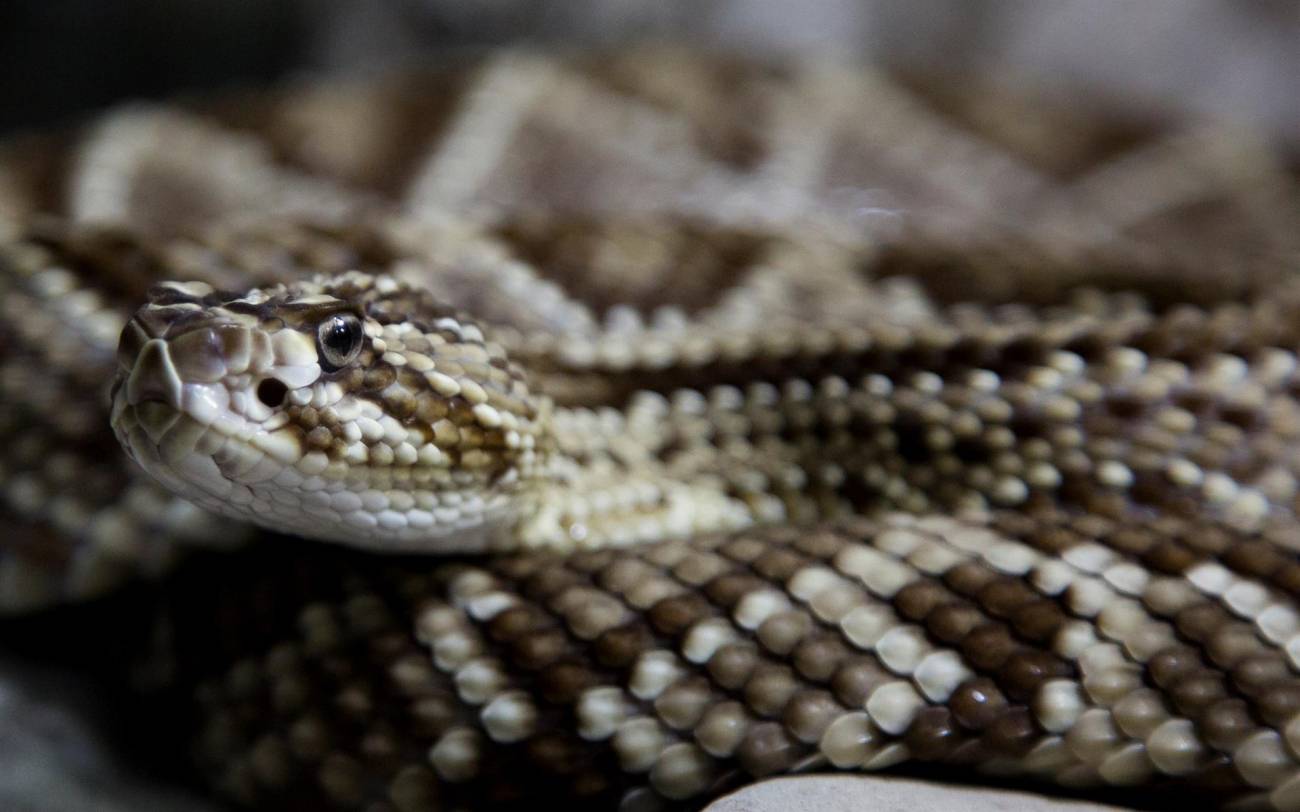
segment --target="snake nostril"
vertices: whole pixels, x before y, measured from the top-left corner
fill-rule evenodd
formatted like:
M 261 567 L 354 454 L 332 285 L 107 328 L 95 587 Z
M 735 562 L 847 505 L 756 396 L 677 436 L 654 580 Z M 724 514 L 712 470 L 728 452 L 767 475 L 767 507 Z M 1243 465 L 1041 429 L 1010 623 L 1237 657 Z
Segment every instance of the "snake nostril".
M 271 408 L 278 408 L 283 403 L 288 391 L 288 387 L 278 379 L 272 378 L 266 378 L 257 386 L 257 397 L 262 403 Z

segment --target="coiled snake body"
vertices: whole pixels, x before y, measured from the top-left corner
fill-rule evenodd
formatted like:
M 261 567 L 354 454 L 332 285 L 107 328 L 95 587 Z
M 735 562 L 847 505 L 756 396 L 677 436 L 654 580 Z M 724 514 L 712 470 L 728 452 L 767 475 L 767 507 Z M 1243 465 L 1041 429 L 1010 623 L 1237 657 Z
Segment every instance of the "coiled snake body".
M 1029 132 L 1010 97 L 991 90 L 958 100 L 861 71 L 802 66 L 779 70 L 662 52 L 575 63 L 507 56 L 461 71 L 361 85 L 308 86 L 199 113 L 144 107 L 113 113 L 73 141 L 13 145 L 4 160 L 3 508 L 13 539 L 0 548 L 0 603 L 15 609 L 99 593 L 138 573 L 162 573 L 183 543 L 250 537 L 248 581 L 198 593 L 233 606 L 174 621 L 181 648 L 208 648 L 190 673 L 200 714 L 199 761 L 225 794 L 249 805 L 417 810 L 528 802 L 540 790 L 599 806 L 696 805 L 739 782 L 790 771 L 882 769 L 908 760 L 1087 787 L 1178 784 L 1263 807 L 1300 807 L 1300 669 L 1297 348 L 1300 338 L 1295 179 L 1262 143 L 1235 132 L 1127 123 L 1046 104 Z

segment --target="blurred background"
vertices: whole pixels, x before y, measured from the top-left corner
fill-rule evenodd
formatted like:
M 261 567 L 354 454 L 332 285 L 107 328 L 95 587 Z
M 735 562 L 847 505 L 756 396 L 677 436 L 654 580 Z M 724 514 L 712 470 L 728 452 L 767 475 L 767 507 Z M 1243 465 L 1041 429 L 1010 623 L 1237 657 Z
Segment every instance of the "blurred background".
M 1300 146 L 1300 4 L 1290 0 L 1055 0 L 911 0 L 907 2 L 860 0 L 471 0 L 1 0 L 0 5 L 0 135 L 72 122 L 117 102 L 259 86 L 304 73 L 353 74 L 509 44 L 544 49 L 616 48 L 626 43 L 669 42 L 749 54 L 802 55 L 874 63 L 946 76 L 955 92 L 974 75 L 1017 78 L 1109 96 L 1133 107 L 1153 106 L 1245 120 Z M 114 750 L 105 734 L 105 689 L 85 676 L 28 664 L 0 642 L 0 809 L 208 809 L 209 805 L 159 784 L 156 762 L 133 763 Z
M 744 52 L 813 54 L 949 73 L 957 80 L 975 73 L 1010 74 L 1097 91 L 1117 90 L 1133 104 L 1174 102 L 1200 112 L 1252 120 L 1300 140 L 1300 5 L 1292 0 L 1058 0 L 1049 4 L 1027 0 L 800 0 L 472 0 L 9 0 L 0 7 L 0 131 L 50 124 L 128 98 L 156 98 L 189 91 L 257 85 L 303 71 L 356 72 L 454 51 L 520 43 L 547 48 L 613 47 L 633 41 L 672 41 Z

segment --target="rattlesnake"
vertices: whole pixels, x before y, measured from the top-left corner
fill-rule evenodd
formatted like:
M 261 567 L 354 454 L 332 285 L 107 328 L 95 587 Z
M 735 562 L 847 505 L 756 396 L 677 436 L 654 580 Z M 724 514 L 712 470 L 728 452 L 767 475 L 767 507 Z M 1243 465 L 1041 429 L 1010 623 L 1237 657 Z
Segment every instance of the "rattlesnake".
M 779 773 L 941 762 L 950 776 L 1027 776 L 1072 788 L 1180 785 L 1279 809 L 1300 807 L 1300 642 L 1297 492 L 1300 198 L 1282 152 L 1247 132 L 1044 101 L 1037 107 L 996 86 L 953 98 L 912 79 L 825 65 L 769 65 L 657 51 L 597 59 L 506 55 L 461 68 L 377 80 L 295 85 L 265 96 L 111 112 L 78 134 L 13 142 L 0 161 L 4 519 L 12 529 L 0 551 L 0 606 L 22 611 L 161 578 L 173 673 L 199 715 L 198 762 L 223 794 L 248 805 L 416 810 L 531 803 L 540 791 L 596 807 L 696 806 L 737 783 Z M 245 543 L 220 574 L 172 569 L 180 549 Z

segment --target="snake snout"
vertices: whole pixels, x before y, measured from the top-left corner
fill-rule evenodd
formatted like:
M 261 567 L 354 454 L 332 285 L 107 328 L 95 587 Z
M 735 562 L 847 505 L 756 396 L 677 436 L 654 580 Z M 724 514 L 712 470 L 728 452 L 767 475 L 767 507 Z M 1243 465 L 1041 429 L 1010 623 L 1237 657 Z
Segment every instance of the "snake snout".
M 148 402 L 165 404 L 177 410 L 181 407 L 183 384 L 170 357 L 166 342 L 160 339 L 150 339 L 140 351 L 126 381 L 126 397 L 129 404 L 135 406 Z

